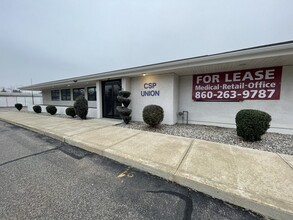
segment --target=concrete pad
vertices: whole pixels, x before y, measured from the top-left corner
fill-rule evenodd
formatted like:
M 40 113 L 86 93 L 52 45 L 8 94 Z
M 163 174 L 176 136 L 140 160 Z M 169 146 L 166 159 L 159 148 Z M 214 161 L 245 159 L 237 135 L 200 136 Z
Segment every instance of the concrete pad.
M 102 155 L 104 149 L 108 148 L 118 143 L 134 136 L 141 132 L 140 131 L 123 128 L 115 127 L 111 126 L 111 127 L 107 126 L 107 127 L 87 132 L 66 137 L 65 138 L 65 142 L 72 145 L 84 148 L 85 147 L 89 147 L 90 145 L 90 148 L 85 148 L 92 152 L 98 153 L 98 154 Z
M 98 125 L 87 126 L 81 127 L 77 129 L 71 129 L 70 131 L 66 131 L 64 132 L 64 136 L 72 136 L 79 135 L 85 133 L 91 132 L 92 131 L 96 131 L 98 129 L 104 128 L 109 126 L 105 125 L 100 124 L 102 125 L 96 124 Z
M 27 129 L 36 132 L 36 133 L 45 134 L 43 130 L 45 129 L 36 128 L 34 125 L 31 125 L 32 121 L 37 122 L 41 121 L 40 120 L 40 118 L 35 116 L 29 117 L 17 117 L 20 116 L 29 116 L 33 114 L 25 113 L 13 112 L 9 112 L 9 114 L 6 114 L 4 115 L 0 113 L 0 119 L 6 122 L 14 124 L 25 129 Z
M 39 132 L 40 131 L 44 134 L 53 138 L 55 138 L 61 141 L 64 141 L 64 138 L 68 136 L 76 135 L 78 134 L 79 135 L 83 133 L 93 131 L 110 125 L 98 124 L 82 124 L 78 121 L 66 121 L 62 123 L 58 123 L 50 121 L 42 121 L 45 123 L 38 123 L 35 125 L 28 124 L 30 125 L 27 126 L 31 126 Z
M 109 119 L 101 118 L 103 119 L 98 119 L 82 120 L 83 125 L 84 124 L 98 124 L 109 125 L 113 125 L 120 124 L 121 122 L 121 120 L 113 119 Z
M 192 142 L 192 139 L 160 134 L 149 132 L 143 132 L 116 145 L 104 151 L 104 155 L 107 157 L 128 165 L 133 166 L 140 169 L 167 179 L 171 181 L 174 174 L 186 153 Z
M 175 178 L 176 182 L 196 190 L 201 191 L 212 196 L 260 213 L 277 219 L 293 219 L 293 171 L 277 154 L 273 153 L 250 149 L 204 141 L 195 141 L 182 164 L 176 173 Z
M 48 119 L 40 118 L 42 119 L 37 119 L 30 121 L 22 121 L 17 124 L 20 124 L 25 125 L 27 128 L 39 131 L 49 131 L 51 129 L 61 128 L 66 125 L 65 124 L 63 121 L 58 122 L 58 121 Z
M 19 120 L 19 122 L 20 122 L 27 125 L 36 126 L 46 126 L 51 123 L 52 124 L 61 124 L 64 122 L 62 121 L 58 121 L 53 119 L 47 118 L 30 118 L 26 119 Z
M 92 119 L 88 120 L 79 120 L 68 118 L 63 118 L 54 116 L 50 116 L 38 114 L 34 114 L 22 112 L 6 112 L 0 115 L 5 121 L 14 123 L 19 126 L 57 139 L 63 141 L 65 136 L 69 136 L 101 128 L 112 125 L 117 124 L 117 120 Z
M 61 124 L 63 125 L 55 126 L 57 125 L 53 126 L 53 125 L 44 129 L 46 132 L 47 133 L 54 134 L 58 134 L 58 135 L 63 137 L 64 138 L 68 136 L 79 135 L 80 135 L 86 132 L 97 131 L 95 130 L 100 129 L 108 126 L 104 125 L 100 125 L 98 124 L 96 125 L 86 126 L 67 124 Z
M 292 155 L 278 154 L 289 166 L 293 169 L 293 156 Z
M 1 112 L 0 115 L 0 119 L 7 122 L 17 124 L 19 126 L 24 127 L 28 127 L 25 124 L 28 122 L 32 121 L 36 118 L 31 114 L 18 112 Z
M 29 118 L 12 119 L 9 119 L 15 122 L 29 125 L 30 124 L 34 125 L 38 123 L 42 122 L 46 120 L 49 121 L 49 119 L 38 119 L 31 117 L 27 117 Z
M 33 116 L 28 114 L 24 115 L 25 114 L 18 115 L 20 114 L 17 114 L 13 115 L 8 115 L 2 116 L 8 119 L 15 120 L 22 120 L 20 121 L 36 118 Z
M 25 114 L 17 112 L 1 112 L 0 114 L 0 118 L 6 120 L 12 120 L 14 121 L 24 119 L 24 118 L 29 116 L 29 114 L 27 113 Z

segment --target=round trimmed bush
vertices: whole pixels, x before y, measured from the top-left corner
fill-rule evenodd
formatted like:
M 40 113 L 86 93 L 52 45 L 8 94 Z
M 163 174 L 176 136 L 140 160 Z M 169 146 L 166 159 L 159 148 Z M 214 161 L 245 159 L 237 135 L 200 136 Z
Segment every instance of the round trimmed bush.
M 46 111 L 52 115 L 55 115 L 57 111 L 57 108 L 53 105 L 49 105 L 46 107 Z
M 252 142 L 261 140 L 261 136 L 266 133 L 267 130 L 269 129 L 271 120 L 271 116 L 267 113 L 262 111 L 250 109 L 243 109 L 245 110 L 240 110 L 237 114 L 235 119 L 236 123 L 237 135 L 241 137 L 246 141 L 250 141 Z
M 74 108 L 72 107 L 68 107 L 65 112 L 66 112 L 66 115 L 71 116 L 73 119 L 76 115 L 76 113 Z
M 24 106 L 20 103 L 16 103 L 15 106 L 15 107 L 19 112 L 23 107 Z
M 86 119 L 86 117 L 88 113 L 88 102 L 85 98 L 85 97 L 81 95 L 82 96 L 79 96 L 76 100 L 74 104 L 74 108 L 77 116 L 78 115 L 81 119 Z
M 147 105 L 149 106 L 145 106 L 143 110 L 143 118 L 144 122 L 153 127 L 157 126 L 158 125 L 163 121 L 164 117 L 164 112 L 162 107 L 157 105 Z
M 41 106 L 37 105 L 36 105 L 32 107 L 34 108 L 33 109 L 35 113 L 41 113 L 42 111 L 42 110 Z

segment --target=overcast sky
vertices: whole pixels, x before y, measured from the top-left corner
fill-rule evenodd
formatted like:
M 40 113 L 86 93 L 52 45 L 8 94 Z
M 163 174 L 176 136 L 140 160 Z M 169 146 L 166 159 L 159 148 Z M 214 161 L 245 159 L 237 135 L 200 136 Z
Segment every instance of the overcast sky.
M 32 77 L 33 84 L 37 83 L 137 66 L 216 53 L 279 42 L 293 40 L 293 0 L 220 0 L 199 1 L 195 0 L 64 0 L 0 0 L 0 88 L 13 86 L 29 85 Z

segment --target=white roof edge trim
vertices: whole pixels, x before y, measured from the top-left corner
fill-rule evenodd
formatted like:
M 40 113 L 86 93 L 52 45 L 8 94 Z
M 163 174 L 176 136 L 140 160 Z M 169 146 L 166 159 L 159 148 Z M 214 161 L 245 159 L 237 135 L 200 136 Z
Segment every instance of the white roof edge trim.
M 53 81 L 37 84 L 29 86 L 20 87 L 19 89 L 37 89 L 49 87 L 55 85 L 55 86 L 71 83 L 75 80 L 82 82 L 90 80 L 96 80 L 103 79 L 111 77 L 131 76 L 134 72 L 137 76 L 137 74 L 149 71 L 165 71 L 173 69 L 183 68 L 193 66 L 211 65 L 212 64 L 229 62 L 234 61 L 238 61 L 250 59 L 254 59 L 274 56 L 287 55 L 293 55 L 293 42 L 289 42 L 291 43 L 248 49 L 221 53 L 190 58 L 148 65 L 130 68 L 99 73 L 84 76 L 76 77 Z

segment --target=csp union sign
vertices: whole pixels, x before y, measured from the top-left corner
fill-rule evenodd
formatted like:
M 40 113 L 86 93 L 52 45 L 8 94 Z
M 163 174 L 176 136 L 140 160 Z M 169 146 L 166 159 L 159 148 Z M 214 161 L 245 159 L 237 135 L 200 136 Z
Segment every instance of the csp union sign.
M 216 101 L 259 100 L 279 100 L 280 98 L 281 79 L 282 71 L 282 67 L 269 67 L 271 68 L 252 69 L 224 72 L 213 73 L 205 74 L 193 75 L 193 84 L 192 99 L 195 101 Z

